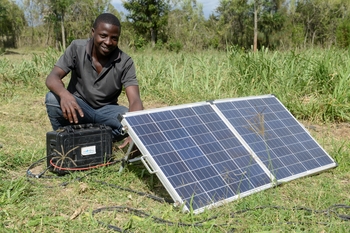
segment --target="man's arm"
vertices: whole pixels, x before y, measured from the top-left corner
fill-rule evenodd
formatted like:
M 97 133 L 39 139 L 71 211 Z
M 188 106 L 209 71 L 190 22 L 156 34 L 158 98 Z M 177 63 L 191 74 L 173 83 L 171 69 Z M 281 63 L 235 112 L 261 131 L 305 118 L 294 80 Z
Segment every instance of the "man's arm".
M 82 109 L 81 109 L 73 95 L 65 88 L 63 83 L 62 80 L 67 74 L 65 71 L 60 68 L 56 66 L 54 66 L 54 67 L 46 79 L 46 85 L 50 91 L 51 91 L 60 97 L 60 104 L 63 115 L 65 119 L 69 120 L 70 123 L 78 123 L 78 120 L 76 110 L 79 114 L 82 118 L 84 115 Z
M 143 110 L 143 105 L 140 97 L 139 88 L 138 86 L 129 86 L 126 88 L 125 89 L 129 104 L 129 112 L 141 110 Z M 130 143 L 131 143 L 132 140 L 130 136 L 124 140 L 124 141 L 119 147 L 119 148 L 123 148 Z
M 126 95 L 128 99 L 129 105 L 129 112 L 141 110 L 143 110 L 143 107 L 142 102 L 140 97 L 139 88 L 138 86 L 127 86 L 129 87 L 125 88 Z

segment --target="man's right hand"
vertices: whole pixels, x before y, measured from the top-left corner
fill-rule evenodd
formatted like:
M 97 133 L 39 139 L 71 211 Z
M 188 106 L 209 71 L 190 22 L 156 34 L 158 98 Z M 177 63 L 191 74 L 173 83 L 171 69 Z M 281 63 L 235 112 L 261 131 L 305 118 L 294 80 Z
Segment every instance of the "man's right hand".
M 60 104 L 63 115 L 63 117 L 69 121 L 70 123 L 74 123 L 76 124 L 78 123 L 78 119 L 77 114 L 78 113 L 80 117 L 84 117 L 84 114 L 81 108 L 78 104 L 75 98 L 71 93 L 68 92 L 63 95 L 60 96 Z
M 60 104 L 63 115 L 63 117 L 69 121 L 71 123 L 78 123 L 78 119 L 77 114 L 78 113 L 80 117 L 84 117 L 84 114 L 81 108 L 78 104 L 74 96 L 66 89 L 62 80 L 67 74 L 66 72 L 59 67 L 55 66 L 54 67 L 46 79 L 46 86 L 54 93 L 60 97 Z

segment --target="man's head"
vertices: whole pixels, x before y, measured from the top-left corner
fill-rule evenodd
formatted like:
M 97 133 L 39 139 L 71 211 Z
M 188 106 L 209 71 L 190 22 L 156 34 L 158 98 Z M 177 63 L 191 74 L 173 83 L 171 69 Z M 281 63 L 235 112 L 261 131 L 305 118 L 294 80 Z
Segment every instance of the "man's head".
M 94 45 L 93 52 L 98 56 L 102 55 L 103 56 L 107 56 L 117 48 L 121 29 L 121 25 L 119 20 L 115 15 L 108 13 L 103 13 L 97 17 L 93 25 L 92 32 L 92 36 L 94 40 Z
M 104 23 L 114 25 L 118 27 L 119 27 L 119 34 L 121 30 L 121 25 L 119 19 L 114 15 L 110 13 L 102 13 L 104 14 L 100 14 L 95 20 L 93 24 L 93 28 L 96 29 L 100 23 Z

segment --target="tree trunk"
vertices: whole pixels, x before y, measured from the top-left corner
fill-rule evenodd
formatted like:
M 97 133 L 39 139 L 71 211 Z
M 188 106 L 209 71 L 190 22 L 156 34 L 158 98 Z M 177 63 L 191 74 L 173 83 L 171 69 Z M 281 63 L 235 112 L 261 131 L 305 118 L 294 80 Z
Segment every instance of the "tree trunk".
M 316 30 L 313 32 L 311 45 L 313 48 L 314 44 L 316 35 L 317 30 Z
M 63 15 L 65 14 L 62 14 L 61 25 L 62 40 L 62 43 L 63 49 L 66 49 L 66 45 L 65 40 L 66 42 L 65 34 L 64 21 L 64 17 Z
M 156 31 L 153 27 L 150 29 L 151 33 L 151 40 L 152 48 L 154 48 L 156 43 Z
M 46 46 L 49 46 L 50 32 L 50 24 L 48 24 L 48 26 L 47 33 L 48 31 L 45 43 Z M 40 40 L 39 43 L 41 42 Z
M 258 7 L 256 1 L 254 3 L 254 36 L 253 51 L 256 52 L 257 50 L 257 44 L 258 30 L 257 26 L 258 18 L 257 19 L 258 15 Z

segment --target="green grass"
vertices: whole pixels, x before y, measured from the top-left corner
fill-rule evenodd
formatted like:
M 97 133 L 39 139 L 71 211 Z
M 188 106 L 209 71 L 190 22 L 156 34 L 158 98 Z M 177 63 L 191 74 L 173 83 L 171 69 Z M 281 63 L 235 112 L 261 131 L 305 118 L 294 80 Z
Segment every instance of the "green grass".
M 44 103 L 44 96 L 47 90 L 44 84 L 44 80 L 60 53 L 50 49 L 44 52 L 29 54 L 13 54 L 0 57 L 0 145 L 0 232 L 113 232 L 104 226 L 98 224 L 97 220 L 137 232 L 229 232 L 233 229 L 237 232 L 348 232 L 350 222 L 341 220 L 333 211 L 319 213 L 293 208 L 297 206 L 318 210 L 325 210 L 335 204 L 349 204 L 350 166 L 349 100 L 350 58 L 350 51 L 326 50 L 274 52 L 262 51 L 256 54 L 230 49 L 226 52 L 210 51 L 192 54 L 160 52 L 130 53 L 136 63 L 142 98 L 146 108 L 151 108 L 225 98 L 267 94 L 273 93 L 301 122 L 310 127 L 310 132 L 327 152 L 337 161 L 338 167 L 313 176 L 298 179 L 270 189 L 263 191 L 196 215 L 182 213 L 180 209 L 170 204 L 158 202 L 146 197 L 103 184 L 100 181 L 163 197 L 168 197 L 167 193 L 155 175 L 150 175 L 142 164 L 129 165 L 122 174 L 118 173 L 119 165 L 101 168 L 90 173 L 76 173 L 53 179 L 46 178 L 26 180 L 26 170 L 32 163 L 46 156 L 46 132 L 51 130 Z M 126 208 L 122 213 L 114 211 L 103 211 L 92 216 L 92 212 L 97 208 L 120 206 L 138 209 L 151 215 L 140 217 Z M 154 222 L 150 216 L 162 218 L 175 223 L 181 222 L 192 224 L 203 221 L 203 226 L 173 226 Z M 335 210 L 342 214 L 350 215 L 350 210 L 345 208 Z M 260 206 L 269 206 L 267 208 L 256 209 Z M 126 99 L 122 97 L 120 102 L 125 103 Z M 240 209 L 247 212 L 239 213 Z

